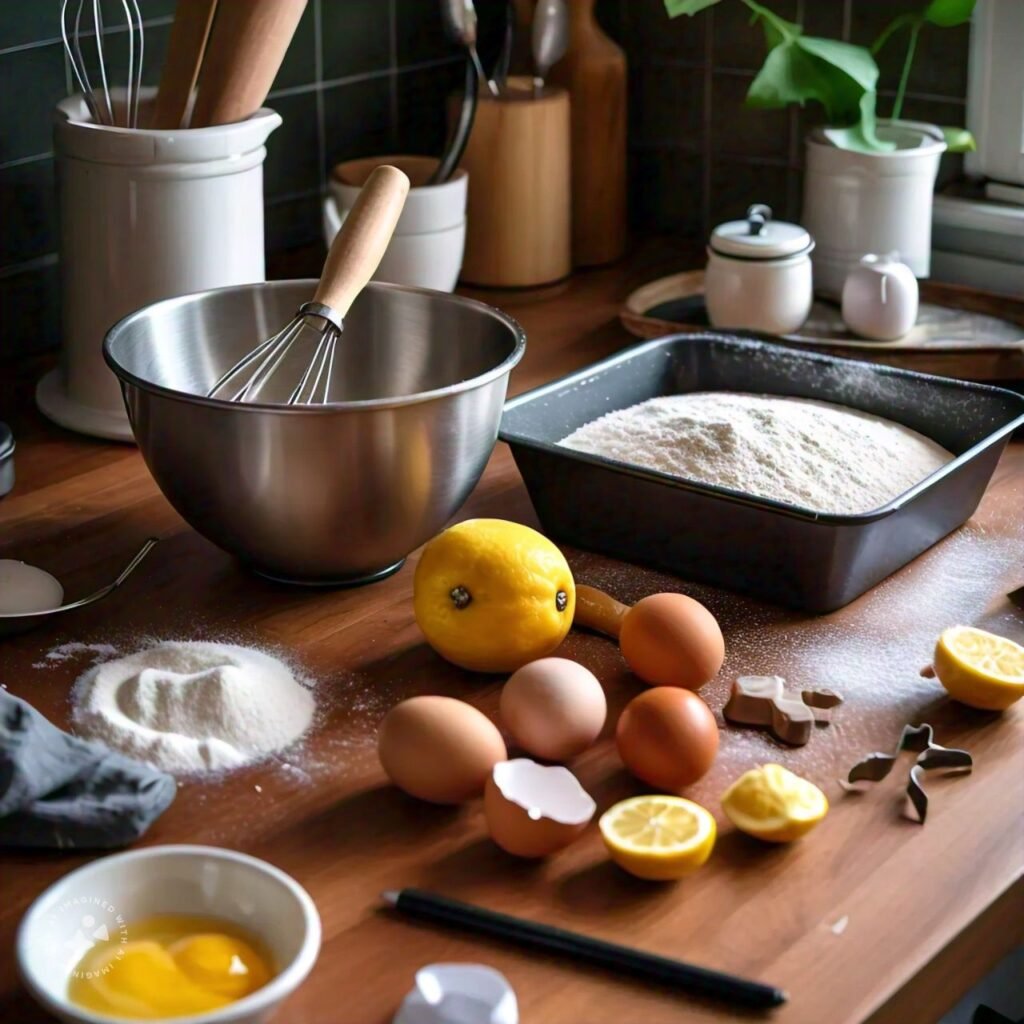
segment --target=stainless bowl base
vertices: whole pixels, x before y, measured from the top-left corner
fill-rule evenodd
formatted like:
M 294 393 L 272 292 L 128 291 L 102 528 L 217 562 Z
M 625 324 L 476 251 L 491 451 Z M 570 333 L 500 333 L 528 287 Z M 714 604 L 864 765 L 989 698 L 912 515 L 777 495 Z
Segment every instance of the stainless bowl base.
M 381 581 L 391 576 L 401 569 L 405 562 L 404 558 L 385 568 L 362 576 L 333 579 L 297 579 L 274 574 L 254 566 L 249 566 L 257 575 L 276 583 L 292 586 L 297 586 L 309 588 L 336 589 L 354 588 Z

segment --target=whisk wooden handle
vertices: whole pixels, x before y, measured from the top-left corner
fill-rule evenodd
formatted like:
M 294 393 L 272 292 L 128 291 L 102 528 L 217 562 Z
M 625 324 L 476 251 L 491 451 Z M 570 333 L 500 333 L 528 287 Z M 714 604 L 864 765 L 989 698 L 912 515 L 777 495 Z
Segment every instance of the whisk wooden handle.
M 203 64 L 191 127 L 202 127 L 236 122 L 253 114 L 265 100 L 308 0 L 219 0 L 216 16 Z
M 408 177 L 397 168 L 387 164 L 376 168 L 366 180 L 352 208 L 348 213 L 329 251 L 314 301 L 330 307 L 343 319 L 352 304 L 377 269 L 389 243 L 404 205 L 410 185 Z

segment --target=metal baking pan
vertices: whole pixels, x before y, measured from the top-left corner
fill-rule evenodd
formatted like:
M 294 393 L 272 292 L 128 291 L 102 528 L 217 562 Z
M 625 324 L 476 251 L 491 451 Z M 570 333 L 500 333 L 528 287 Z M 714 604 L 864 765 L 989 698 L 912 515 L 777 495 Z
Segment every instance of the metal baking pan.
M 506 402 L 499 437 L 509 444 L 544 529 L 557 540 L 803 610 L 822 614 L 846 605 L 965 522 L 976 509 L 1012 431 L 1024 424 L 1024 396 L 996 388 L 813 353 L 712 333 L 674 335 L 642 344 Z M 849 406 L 902 423 L 941 444 L 957 458 L 877 511 L 854 515 L 825 514 L 563 448 L 556 443 L 577 428 L 605 414 L 658 396 L 715 389 L 816 399 Z

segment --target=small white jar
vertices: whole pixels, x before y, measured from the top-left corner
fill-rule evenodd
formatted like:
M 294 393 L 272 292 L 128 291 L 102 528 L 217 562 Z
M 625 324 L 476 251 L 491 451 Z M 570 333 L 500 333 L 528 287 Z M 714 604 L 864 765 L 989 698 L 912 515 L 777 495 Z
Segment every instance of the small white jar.
M 907 334 L 916 323 L 919 305 L 919 288 L 917 279 L 909 266 L 899 260 L 898 253 L 883 255 L 866 254 L 846 277 L 842 292 L 842 316 L 848 328 L 859 336 L 875 340 L 894 340 Z
M 771 207 L 756 203 L 747 210 L 747 220 L 726 222 L 714 230 L 707 250 L 708 260 L 705 275 L 705 302 L 711 325 L 720 328 L 742 328 L 773 334 L 786 334 L 798 330 L 810 313 L 813 297 L 812 271 L 810 256 L 815 244 L 808 232 L 798 225 L 772 220 Z

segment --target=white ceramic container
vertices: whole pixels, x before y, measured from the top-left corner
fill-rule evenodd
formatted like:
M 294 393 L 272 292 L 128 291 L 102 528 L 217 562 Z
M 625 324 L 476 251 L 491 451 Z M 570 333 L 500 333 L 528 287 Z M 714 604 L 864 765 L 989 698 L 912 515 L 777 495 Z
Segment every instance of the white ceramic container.
M 266 154 L 265 140 L 282 121 L 276 112 L 263 108 L 241 123 L 197 129 L 160 131 L 103 126 L 92 123 L 81 95 L 57 104 L 54 132 L 58 179 L 63 336 L 60 368 L 40 380 L 36 403 L 49 418 L 71 429 L 109 439 L 133 440 L 117 380 L 104 363 L 100 349 L 107 330 L 123 316 L 152 302 L 186 293 L 265 280 L 262 165 Z M 142 110 L 154 94 L 149 89 Z
M 35 900 L 22 919 L 15 942 L 18 969 L 29 992 L 46 1010 L 68 1024 L 124 1024 L 123 1019 L 94 1013 L 71 1004 L 65 993 L 71 973 L 90 941 L 131 941 L 131 922 L 148 915 L 163 913 L 206 915 L 230 920 L 260 937 L 274 958 L 279 972 L 265 987 L 222 1009 L 186 1017 L 188 1024 L 263 1024 L 308 975 L 318 956 L 321 940 L 320 920 L 310 895 L 291 877 L 266 862 L 227 849 L 199 846 L 154 846 L 98 859 L 61 877 Z
M 815 238 L 814 273 L 817 293 L 839 299 L 847 275 L 865 254 L 896 251 L 917 277 L 927 277 L 930 270 L 931 234 L 933 192 L 941 155 L 947 149 L 940 128 L 915 122 L 881 123 L 878 128 L 879 138 L 895 142 L 898 148 L 890 152 L 867 154 L 840 149 L 831 143 L 821 128 L 810 133 L 806 145 L 806 166 L 802 222 Z
M 330 179 L 330 195 L 324 200 L 324 230 L 326 242 L 329 246 L 370 172 L 379 164 L 392 163 L 408 175 L 412 186 L 388 248 L 374 276 L 376 280 L 449 292 L 454 290 L 462 265 L 466 234 L 467 172 L 459 168 L 446 183 L 431 185 L 426 183 L 437 164 L 436 158 L 413 156 L 386 156 L 349 161 L 336 166 Z
M 867 254 L 848 274 L 842 290 L 842 316 L 848 328 L 861 337 L 877 340 L 894 340 L 908 333 L 916 322 L 919 305 L 919 286 L 913 271 L 894 254 L 883 255 Z
M 811 255 L 815 242 L 803 227 L 772 219 L 772 210 L 761 203 L 750 207 L 745 220 L 727 222 L 714 229 L 707 251 L 708 261 L 705 273 L 705 302 L 710 321 L 714 327 L 750 329 L 772 334 L 784 334 L 796 331 L 808 318 L 813 299 Z

